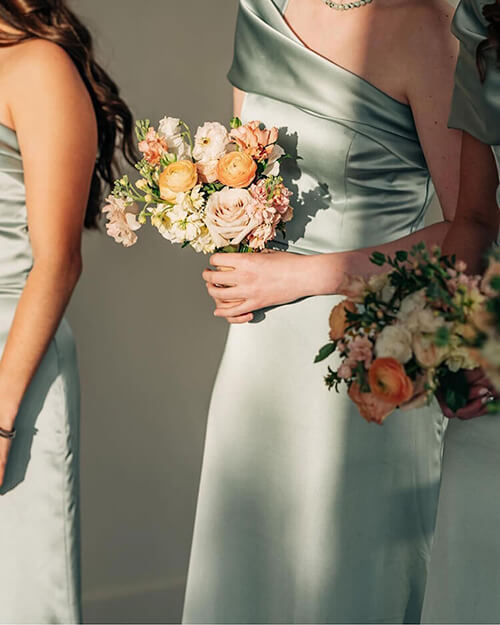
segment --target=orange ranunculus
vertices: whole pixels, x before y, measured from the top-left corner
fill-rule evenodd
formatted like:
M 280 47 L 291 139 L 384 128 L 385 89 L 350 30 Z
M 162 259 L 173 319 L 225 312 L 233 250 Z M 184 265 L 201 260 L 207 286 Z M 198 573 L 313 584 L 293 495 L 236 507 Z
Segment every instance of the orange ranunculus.
M 410 400 L 413 394 L 413 384 L 410 378 L 406 374 L 405 370 L 401 363 L 395 359 L 390 357 L 382 357 L 374 360 L 369 370 L 369 383 L 372 393 L 379 398 L 398 406 Z
M 329 319 L 330 329 L 330 338 L 332 341 L 341 339 L 344 335 L 348 324 L 347 319 L 346 311 L 354 313 L 358 310 L 355 303 L 348 299 L 346 299 L 335 306 L 331 312 Z
M 262 161 L 268 159 L 271 155 L 274 145 L 278 138 L 278 129 L 274 127 L 270 129 L 261 128 L 261 123 L 258 121 L 253 121 L 232 130 L 229 137 L 240 147 L 242 151 L 258 161 Z
M 348 394 L 351 399 L 357 406 L 361 415 L 366 421 L 378 423 L 380 425 L 383 423 L 387 416 L 393 412 L 397 406 L 393 403 L 377 396 L 373 393 L 369 392 L 361 392 L 360 388 L 358 383 L 354 382 L 349 389 Z
M 166 167 L 160 175 L 159 180 L 160 196 L 167 201 L 174 201 L 176 194 L 190 191 L 198 182 L 198 172 L 194 162 L 187 160 L 181 160 L 172 163 Z
M 223 184 L 229 187 L 240 188 L 244 188 L 249 186 L 255 178 L 257 170 L 257 166 L 254 160 L 247 154 L 243 152 L 234 151 L 223 156 L 219 161 L 217 167 L 218 180 Z

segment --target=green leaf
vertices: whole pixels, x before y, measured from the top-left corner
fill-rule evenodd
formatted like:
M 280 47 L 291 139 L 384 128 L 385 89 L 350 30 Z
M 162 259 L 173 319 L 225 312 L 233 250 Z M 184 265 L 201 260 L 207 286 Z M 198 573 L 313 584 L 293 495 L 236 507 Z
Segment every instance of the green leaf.
M 385 255 L 381 252 L 375 251 L 372 255 L 370 259 L 371 262 L 376 265 L 381 266 L 385 263 L 387 259 Z
M 446 326 L 441 326 L 436 332 L 434 338 L 434 342 L 436 346 L 441 347 L 445 347 L 449 344 L 450 338 L 450 329 Z
M 457 372 L 446 371 L 444 375 L 441 378 L 439 384 L 439 389 L 445 402 L 452 411 L 454 412 L 466 406 L 469 400 L 469 385 L 463 369 Z
M 398 261 L 403 262 L 407 261 L 408 257 L 408 253 L 405 251 L 397 251 L 396 254 L 396 258 Z
M 236 116 L 232 118 L 230 122 L 230 126 L 233 130 L 234 129 L 241 127 L 243 125 L 241 119 L 238 117 Z
M 327 358 L 335 351 L 336 347 L 336 343 L 334 342 L 330 342 L 322 347 L 319 351 L 319 352 L 315 358 L 314 363 L 318 363 L 326 359 Z
M 500 291 L 500 275 L 494 275 L 490 281 L 490 287 L 496 291 Z

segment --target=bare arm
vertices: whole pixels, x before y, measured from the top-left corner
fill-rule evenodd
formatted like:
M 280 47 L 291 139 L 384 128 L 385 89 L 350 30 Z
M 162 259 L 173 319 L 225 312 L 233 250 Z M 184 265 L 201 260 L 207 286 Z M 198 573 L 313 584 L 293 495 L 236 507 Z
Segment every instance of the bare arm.
M 499 181 L 496 163 L 490 146 L 485 145 L 467 133 L 464 133 L 461 161 L 460 190 L 456 216 L 443 245 L 443 249 L 446 254 L 455 254 L 466 262 L 471 273 L 480 273 L 484 268 L 484 254 L 496 239 L 500 224 L 500 212 L 496 198 L 496 192 Z
M 58 326 L 81 271 L 81 235 L 90 182 L 97 151 L 97 132 L 92 103 L 73 63 L 61 49 L 47 42 L 35 41 L 20 45 L 1 90 L 9 95 L 8 108 L 11 123 L 17 133 L 24 164 L 28 223 L 34 259 L 34 264 L 19 302 L 0 363 L 0 428 L 12 429 L 24 394 Z M 6 458 L 0 449 L 0 482 Z

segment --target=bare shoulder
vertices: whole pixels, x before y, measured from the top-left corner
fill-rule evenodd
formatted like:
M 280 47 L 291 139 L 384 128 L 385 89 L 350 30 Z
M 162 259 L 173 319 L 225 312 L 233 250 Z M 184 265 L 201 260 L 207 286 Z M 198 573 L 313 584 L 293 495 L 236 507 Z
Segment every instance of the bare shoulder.
M 50 81 L 51 86 L 59 82 L 63 84 L 69 80 L 69 86 L 79 81 L 79 73 L 67 52 L 57 44 L 41 39 L 33 39 L 3 49 L 0 58 L 0 79 L 4 85 L 8 84 L 12 88 L 21 87 L 32 84 L 37 85 L 42 81 Z
M 429 58 L 439 54 L 455 54 L 459 45 L 451 32 L 451 24 L 454 12 L 454 8 L 445 0 L 408 0 L 407 5 L 407 17 L 400 32 L 407 42 L 406 48 L 415 62 L 426 63 Z

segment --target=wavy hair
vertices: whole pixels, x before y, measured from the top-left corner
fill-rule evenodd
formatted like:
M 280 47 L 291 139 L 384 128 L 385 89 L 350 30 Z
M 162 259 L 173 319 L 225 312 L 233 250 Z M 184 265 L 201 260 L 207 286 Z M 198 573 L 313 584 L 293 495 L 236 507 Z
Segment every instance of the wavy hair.
M 493 4 L 488 4 L 483 7 L 483 14 L 488 23 L 487 30 L 487 38 L 478 45 L 477 52 L 477 63 L 481 81 L 485 81 L 487 69 L 486 58 L 486 53 L 491 50 L 496 51 L 497 66 L 500 70 L 500 0 L 495 0 Z
M 5 47 L 36 38 L 52 42 L 63 48 L 73 61 L 90 95 L 96 115 L 98 131 L 98 150 L 85 217 L 85 227 L 90 228 L 97 228 L 104 187 L 112 185 L 115 172 L 115 162 L 118 149 L 120 149 L 127 161 L 133 164 L 136 159 L 136 151 L 133 133 L 134 120 L 131 111 L 120 95 L 118 87 L 108 74 L 97 62 L 94 57 L 92 36 L 89 31 L 69 8 L 64 0 L 0 0 L 0 18 L 16 32 L 0 32 L 0 46 Z

